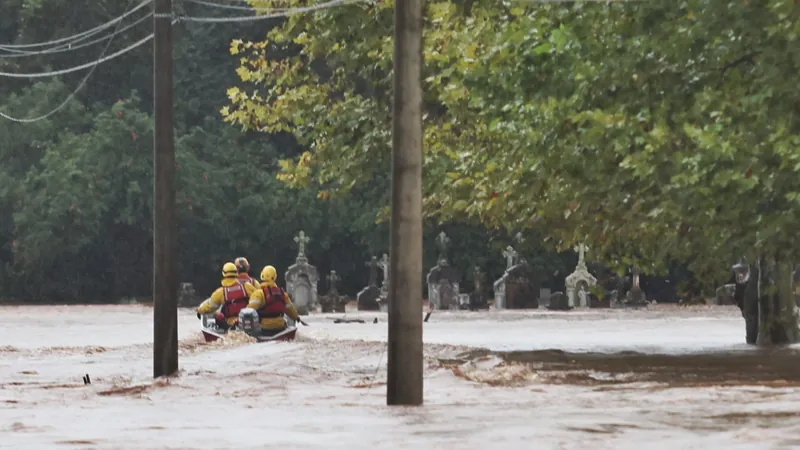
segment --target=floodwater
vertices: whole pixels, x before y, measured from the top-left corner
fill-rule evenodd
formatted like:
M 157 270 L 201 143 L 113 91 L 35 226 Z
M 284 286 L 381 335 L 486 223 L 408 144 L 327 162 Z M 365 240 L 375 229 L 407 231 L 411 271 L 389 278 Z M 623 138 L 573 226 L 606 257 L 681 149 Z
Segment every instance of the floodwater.
M 644 310 L 435 312 L 425 327 L 425 406 L 419 408 L 385 407 L 386 355 L 386 315 L 381 313 L 349 312 L 347 318 L 363 318 L 365 323 L 334 324 L 335 315 L 312 315 L 294 343 L 257 344 L 242 334 L 214 344 L 202 343 L 192 311 L 179 311 L 180 375 L 152 381 L 152 307 L 127 306 L 1 307 L 0 312 L 14 320 L 5 324 L 0 347 L 0 448 L 154 448 L 439 449 L 667 449 L 714 448 L 737 449 L 800 448 L 800 356 L 796 347 L 765 350 L 743 345 L 743 322 L 736 307 L 652 307 Z M 81 380 L 88 373 L 90 385 Z
M 673 387 L 731 386 L 742 385 L 781 386 L 800 386 L 800 350 L 789 348 L 773 349 L 755 349 L 751 352 L 732 351 L 686 354 L 647 354 L 629 351 L 614 353 L 579 353 L 549 350 L 503 352 L 473 351 L 463 355 L 459 364 L 492 355 L 499 357 L 507 365 L 525 365 L 544 378 L 551 378 L 560 382 L 583 385 L 614 384 L 637 382 L 659 383 Z M 589 374 L 598 372 L 609 374 L 608 379 L 596 379 Z

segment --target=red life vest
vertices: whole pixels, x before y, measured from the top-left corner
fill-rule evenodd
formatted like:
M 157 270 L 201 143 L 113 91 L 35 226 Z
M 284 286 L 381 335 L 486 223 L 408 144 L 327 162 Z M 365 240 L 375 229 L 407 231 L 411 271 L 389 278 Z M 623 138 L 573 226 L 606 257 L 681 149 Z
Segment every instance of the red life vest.
M 245 288 L 244 283 L 238 283 L 228 287 L 223 287 L 224 303 L 222 307 L 222 312 L 226 318 L 238 317 L 239 312 L 247 306 L 249 302 L 249 297 Z
M 237 275 L 237 282 L 238 282 L 243 285 L 243 284 L 248 282 L 255 287 L 256 286 L 255 279 L 251 277 L 247 274 L 241 274 Z
M 259 318 L 270 318 L 279 317 L 282 315 L 287 313 L 284 291 L 279 287 L 265 286 L 267 285 L 261 287 L 264 294 L 265 304 L 258 310 Z

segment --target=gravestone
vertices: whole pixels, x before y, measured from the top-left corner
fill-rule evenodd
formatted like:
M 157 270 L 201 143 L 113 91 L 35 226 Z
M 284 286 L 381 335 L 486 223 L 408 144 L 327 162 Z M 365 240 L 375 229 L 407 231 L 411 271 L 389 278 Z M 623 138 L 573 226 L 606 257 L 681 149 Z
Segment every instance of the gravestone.
M 471 299 L 471 294 L 467 293 L 461 293 L 457 294 L 459 309 L 465 310 L 469 310 L 471 308 L 470 297 Z
M 333 269 L 327 277 L 329 284 L 329 289 L 325 296 L 322 297 L 320 302 L 323 313 L 345 313 L 346 298 L 338 293 L 337 284 L 341 279 Z
M 506 271 L 493 285 L 494 291 L 495 309 L 508 309 L 506 291 L 505 274 L 516 264 L 517 252 L 509 245 L 501 254 L 506 258 Z
M 384 312 L 388 312 L 388 294 L 389 272 L 389 258 L 387 254 L 383 254 L 381 259 L 377 262 L 378 266 L 382 269 L 383 273 L 383 277 L 381 285 L 379 292 L 378 302 L 380 311 Z
M 534 280 L 534 273 L 530 266 L 526 263 L 521 263 L 516 265 L 506 272 L 505 279 L 506 304 L 508 309 L 538 309 L 539 305 L 539 292 Z
M 301 229 L 298 236 L 294 238 L 295 242 L 299 244 L 299 249 L 295 264 L 289 267 L 285 275 L 287 287 L 287 291 L 299 315 L 308 315 L 311 310 L 315 310 L 318 304 L 317 292 L 318 274 L 316 267 L 309 264 L 305 251 L 305 246 L 310 240 Z
M 635 267 L 632 272 L 632 285 L 631 290 L 627 294 L 625 300 L 625 305 L 635 307 L 648 305 L 644 291 L 641 288 L 639 284 L 639 270 Z
M 551 293 L 551 289 L 549 288 L 540 288 L 539 291 L 539 303 L 540 307 L 547 307 L 549 304 Z
M 534 280 L 534 273 L 530 266 L 524 262 L 516 262 L 517 252 L 509 245 L 503 252 L 503 256 L 506 258 L 507 268 L 503 276 L 494 282 L 495 300 L 495 307 L 499 309 L 538 309 L 539 305 L 539 290 Z
M 357 307 L 359 311 L 377 311 L 381 308 L 378 302 L 380 295 L 380 291 L 377 285 L 377 274 L 378 264 L 376 256 L 372 256 L 370 261 L 366 263 L 370 269 L 368 285 L 357 294 Z
M 554 292 L 550 297 L 550 301 L 547 309 L 557 311 L 565 311 L 573 309 L 573 306 L 570 305 L 568 297 L 562 292 Z
M 483 282 L 484 278 L 483 274 L 478 266 L 475 266 L 473 272 L 474 290 L 469 296 L 469 309 L 473 311 L 484 309 L 488 309 L 488 305 L 487 298 L 485 294 L 485 288 Z
M 432 268 L 427 275 L 428 297 L 429 302 L 433 304 L 436 309 L 459 309 L 459 304 L 458 296 L 459 294 L 459 282 L 460 278 L 456 269 L 450 266 L 447 257 L 447 250 L 450 240 L 444 232 L 441 232 L 436 239 L 436 243 L 439 250 L 439 256 L 437 265 Z
M 579 253 L 578 263 L 573 273 L 566 277 L 565 283 L 566 285 L 566 292 L 571 306 L 584 307 L 589 307 L 588 295 L 590 292 L 590 288 L 594 287 L 597 283 L 597 279 L 589 272 L 585 262 L 585 252 L 589 248 L 582 243 L 574 249 Z
M 620 299 L 620 294 L 623 290 L 624 284 L 624 279 L 616 274 L 608 274 L 600 284 L 602 285 L 603 295 L 604 299 L 613 307 L 619 303 Z
M 196 293 L 195 289 L 192 283 L 181 283 L 178 294 L 178 305 L 181 307 L 195 307 L 199 306 L 202 300 Z
M 732 305 L 736 304 L 734 299 L 734 295 L 736 284 L 726 284 L 716 289 L 716 305 Z

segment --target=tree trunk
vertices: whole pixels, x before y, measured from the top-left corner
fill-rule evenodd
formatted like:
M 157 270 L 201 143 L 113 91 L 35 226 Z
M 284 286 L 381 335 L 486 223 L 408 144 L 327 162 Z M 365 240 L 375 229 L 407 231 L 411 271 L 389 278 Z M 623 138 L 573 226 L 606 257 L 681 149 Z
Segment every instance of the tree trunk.
M 759 320 L 757 346 L 768 346 L 792 344 L 800 341 L 800 330 L 798 326 L 798 316 L 793 293 L 792 264 L 778 258 L 761 259 L 758 264 L 754 278 L 751 274 L 751 282 L 760 283 L 760 292 L 758 292 L 758 312 Z

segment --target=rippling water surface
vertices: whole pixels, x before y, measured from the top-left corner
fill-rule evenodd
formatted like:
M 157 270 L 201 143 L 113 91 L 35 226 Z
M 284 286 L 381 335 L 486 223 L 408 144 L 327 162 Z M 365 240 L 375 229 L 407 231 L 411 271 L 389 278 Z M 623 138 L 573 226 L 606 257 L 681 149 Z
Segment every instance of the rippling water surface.
M 0 307 L 6 320 L 0 344 L 0 444 L 21 448 L 175 448 L 412 449 L 579 449 L 798 448 L 800 444 L 800 358 L 795 348 L 763 350 L 743 345 L 743 321 L 735 307 L 659 307 L 642 310 L 575 311 L 560 313 L 538 311 L 436 312 L 425 326 L 425 406 L 421 408 L 390 408 L 385 406 L 385 314 L 349 312 L 348 318 L 363 318 L 366 323 L 334 324 L 334 315 L 312 315 L 294 343 L 256 344 L 241 334 L 211 345 L 201 342 L 194 313 L 182 309 L 179 321 L 181 372 L 177 377 L 152 382 L 152 309 L 145 306 L 65 306 L 61 307 Z M 85 385 L 81 378 L 88 374 L 92 384 Z

